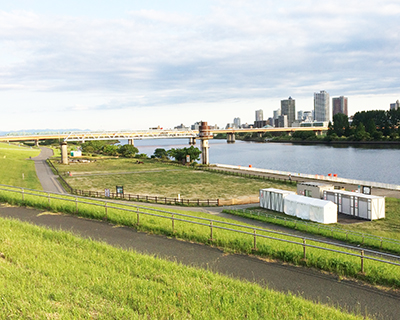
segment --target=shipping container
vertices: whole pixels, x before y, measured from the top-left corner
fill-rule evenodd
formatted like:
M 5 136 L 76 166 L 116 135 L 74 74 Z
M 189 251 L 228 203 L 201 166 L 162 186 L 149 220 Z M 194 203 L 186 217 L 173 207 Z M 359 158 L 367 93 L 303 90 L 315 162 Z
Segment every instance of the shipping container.
M 291 191 L 283 190 L 272 188 L 268 188 L 266 189 L 262 189 L 259 191 L 260 207 L 270 210 L 281 212 L 283 212 L 284 208 L 284 204 L 283 201 L 286 196 L 290 194 L 295 194 L 295 193 Z
M 332 201 L 337 204 L 338 208 L 338 213 L 340 213 L 367 220 L 373 220 L 385 218 L 385 198 L 383 197 L 364 194 L 360 193 L 341 190 L 325 190 L 324 193 L 324 199 Z
M 284 199 L 284 213 L 293 216 L 306 220 L 309 220 L 320 223 L 325 224 L 337 223 L 337 205 L 331 201 L 327 201 L 319 199 L 307 197 L 300 195 L 290 194 L 292 195 L 287 195 Z
M 325 190 L 334 190 L 334 186 L 332 184 L 328 184 L 315 182 L 302 182 L 297 184 L 297 194 L 305 196 L 319 199 L 323 199 Z

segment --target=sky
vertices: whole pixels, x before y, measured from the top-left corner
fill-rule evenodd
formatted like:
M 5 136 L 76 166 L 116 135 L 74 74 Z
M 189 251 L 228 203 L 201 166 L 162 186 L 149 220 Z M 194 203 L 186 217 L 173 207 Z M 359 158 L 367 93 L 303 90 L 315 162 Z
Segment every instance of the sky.
M 280 101 L 291 97 L 296 100 L 296 110 L 313 110 L 314 92 L 327 91 L 331 97 L 348 96 L 349 115 L 362 110 L 388 110 L 390 104 L 400 99 L 400 2 L 392 0 L 279 1 L 263 0 L 205 0 L 196 2 L 179 0 L 170 1 L 102 0 L 69 1 L 49 0 L 0 0 L 0 131 L 17 131 L 35 129 L 143 130 L 152 127 L 172 128 L 180 124 L 190 125 L 200 120 L 222 127 L 240 116 L 242 123 L 252 123 L 255 119 L 255 110 L 262 109 L 266 120 L 280 105 Z

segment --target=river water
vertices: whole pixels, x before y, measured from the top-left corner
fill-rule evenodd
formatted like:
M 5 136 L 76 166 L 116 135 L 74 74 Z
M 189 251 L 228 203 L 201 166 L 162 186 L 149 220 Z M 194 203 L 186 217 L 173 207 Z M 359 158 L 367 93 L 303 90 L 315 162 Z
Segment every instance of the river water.
M 288 143 L 262 143 L 238 141 L 230 145 L 224 140 L 210 140 L 210 163 L 227 164 L 245 166 L 252 165 L 253 168 L 259 168 L 284 171 L 295 173 L 316 174 L 321 175 L 336 174 L 340 177 L 360 180 L 380 182 L 400 185 L 400 145 L 386 145 L 319 145 L 295 145 Z M 188 139 L 161 139 L 157 140 L 135 140 L 135 145 L 141 152 L 151 156 L 156 148 L 162 148 L 166 149 L 188 147 Z M 196 146 L 200 148 L 199 142 Z

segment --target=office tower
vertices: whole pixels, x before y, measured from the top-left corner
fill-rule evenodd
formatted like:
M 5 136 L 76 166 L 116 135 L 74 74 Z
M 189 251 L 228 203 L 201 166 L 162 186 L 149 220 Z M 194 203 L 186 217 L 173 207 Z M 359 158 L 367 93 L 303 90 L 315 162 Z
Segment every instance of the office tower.
M 332 99 L 332 111 L 333 109 L 332 116 L 333 116 L 338 113 L 342 113 L 348 116 L 348 98 L 343 96 L 339 96 L 341 97 L 333 98 Z
M 241 119 L 238 117 L 234 118 L 234 122 L 233 120 L 234 126 L 236 128 L 240 128 L 241 126 Z
M 281 110 L 279 109 L 275 110 L 273 112 L 273 117 L 274 121 L 276 119 L 278 119 L 278 118 L 281 114 Z
M 263 110 L 259 109 L 261 110 L 256 110 L 255 113 L 255 121 L 262 121 L 263 119 Z
M 291 127 L 293 122 L 295 121 L 295 100 L 290 97 L 286 100 L 281 100 L 281 115 L 287 115 L 287 123 L 288 127 Z
M 320 91 L 320 93 L 314 93 L 314 120 L 317 121 L 329 121 L 330 119 L 330 113 L 329 111 L 330 107 L 329 98 L 329 94 L 325 91 Z
M 301 110 L 297 112 L 297 120 L 303 121 L 304 119 L 303 111 Z

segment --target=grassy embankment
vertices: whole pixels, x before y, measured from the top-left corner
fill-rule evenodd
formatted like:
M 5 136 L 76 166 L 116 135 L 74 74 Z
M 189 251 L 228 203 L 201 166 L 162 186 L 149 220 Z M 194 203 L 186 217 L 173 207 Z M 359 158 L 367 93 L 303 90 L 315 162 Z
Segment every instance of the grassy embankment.
M 5 319 L 37 319 L 137 319 L 141 318 L 162 319 L 309 319 L 363 319 L 363 317 L 352 315 L 324 305 L 312 303 L 298 297 L 274 292 L 256 285 L 236 280 L 206 271 L 184 266 L 76 237 L 68 233 L 53 231 L 10 220 L 0 219 L 0 294 L 0 318 Z
M 364 273 L 360 273 L 360 258 L 312 248 L 307 248 L 307 259 L 303 260 L 302 240 L 286 236 L 278 236 L 282 239 L 295 241 L 300 244 L 287 243 L 271 239 L 257 238 L 257 249 L 253 250 L 254 242 L 253 234 L 242 234 L 216 228 L 221 225 L 217 222 L 213 222 L 213 240 L 210 240 L 210 228 L 207 220 L 206 225 L 190 224 L 175 219 L 174 232 L 172 228 L 171 213 L 157 213 L 167 218 L 144 215 L 145 212 L 150 212 L 150 210 L 140 209 L 140 222 L 138 226 L 138 216 L 135 207 L 132 212 L 119 209 L 125 205 L 113 204 L 108 204 L 107 213 L 103 203 L 100 207 L 87 204 L 79 204 L 79 215 L 89 218 L 102 220 L 106 217 L 111 222 L 118 225 L 125 225 L 140 230 L 173 237 L 219 247 L 229 252 L 253 254 L 309 267 L 313 267 L 338 274 L 363 280 L 374 284 L 378 284 L 396 288 L 400 288 L 400 267 L 381 263 L 374 261 L 366 260 L 364 264 Z M 68 202 L 60 199 L 51 199 L 50 205 L 47 197 L 41 198 L 34 196 L 25 193 L 23 202 L 20 194 L 2 191 L 1 196 L 1 201 L 6 201 L 12 204 L 21 204 L 41 208 L 47 208 L 55 212 L 76 213 L 75 201 Z M 210 215 L 205 213 L 190 212 L 192 216 L 210 219 Z M 237 230 L 252 232 L 252 229 L 236 226 L 230 226 Z M 213 220 L 232 222 L 231 220 L 213 216 Z M 257 231 L 258 235 L 272 235 L 266 231 Z M 184 219 L 199 222 L 196 218 L 184 217 Z M 319 245 L 315 241 L 308 240 L 307 244 Z M 338 249 L 328 245 L 320 245 L 328 248 Z M 348 252 L 359 254 L 360 250 Z M 90 203 L 101 203 L 98 201 L 90 201 Z
M 72 163 L 66 166 L 53 162 L 65 179 L 74 189 L 97 191 L 104 192 L 105 187 L 115 191 L 115 185 L 123 185 L 125 193 L 155 196 L 176 197 L 178 193 L 182 198 L 191 199 L 230 199 L 248 196 L 258 196 L 259 189 L 271 187 L 295 190 L 295 186 L 266 180 L 252 179 L 195 170 L 181 166 L 176 166 L 147 159 L 139 159 L 145 164 L 136 164 L 137 159 L 107 159 L 89 163 Z M 66 176 L 67 171 L 72 172 L 72 177 Z
M 34 161 L 29 160 L 29 157 L 35 157 L 40 154 L 40 150 L 38 149 L 15 145 L 16 144 L 0 143 L 0 184 L 10 185 L 39 190 L 43 190 L 36 174 Z

